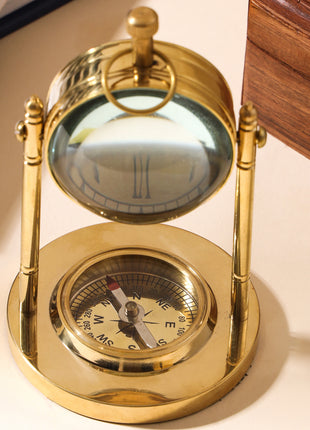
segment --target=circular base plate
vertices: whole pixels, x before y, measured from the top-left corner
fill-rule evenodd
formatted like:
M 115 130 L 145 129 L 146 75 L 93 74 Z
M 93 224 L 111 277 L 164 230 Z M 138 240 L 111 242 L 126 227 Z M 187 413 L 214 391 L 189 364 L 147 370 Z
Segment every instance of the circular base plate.
M 189 232 L 163 225 L 149 226 L 129 226 L 111 223 L 95 225 L 68 234 L 49 244 L 40 251 L 40 264 L 38 294 L 38 309 L 36 325 L 36 357 L 30 360 L 22 351 L 20 346 L 19 289 L 18 276 L 14 281 L 8 301 L 8 320 L 11 348 L 16 361 L 27 378 L 50 399 L 77 413 L 100 420 L 123 423 L 136 423 L 157 422 L 178 418 L 195 412 L 215 402 L 233 388 L 241 379 L 252 361 L 256 347 L 259 324 L 259 307 L 255 292 L 251 284 L 249 294 L 249 314 L 244 352 L 236 365 L 230 366 L 227 359 L 229 346 L 230 322 L 231 257 L 211 242 Z M 214 295 L 217 308 L 217 319 L 213 334 L 197 353 L 163 372 L 144 375 L 131 375 L 105 371 L 78 357 L 64 346 L 51 324 L 49 308 L 52 293 L 58 281 L 73 265 L 96 253 L 129 246 L 152 248 L 176 256 L 191 265 L 208 283 Z

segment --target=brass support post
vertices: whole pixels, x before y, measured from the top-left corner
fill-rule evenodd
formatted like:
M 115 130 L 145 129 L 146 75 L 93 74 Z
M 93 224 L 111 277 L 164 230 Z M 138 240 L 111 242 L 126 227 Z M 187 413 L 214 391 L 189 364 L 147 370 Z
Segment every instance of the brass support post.
M 246 343 L 248 312 L 248 300 L 251 257 L 252 221 L 255 167 L 256 145 L 260 147 L 264 146 L 266 139 L 266 131 L 262 128 L 258 129 L 257 122 L 257 112 L 252 103 L 248 102 L 240 110 L 236 184 L 234 224 L 234 236 L 232 266 L 231 314 L 230 345 L 229 343 L 228 361 L 229 365 L 233 366 L 237 364 L 243 356 L 245 351 Z
M 127 20 L 127 31 L 132 37 L 133 58 L 134 70 L 134 79 L 136 84 L 146 83 L 148 80 L 148 69 L 153 65 L 153 35 L 158 31 L 158 17 L 155 11 L 146 7 L 139 7 L 130 11 Z
M 43 105 L 41 101 L 38 97 L 33 96 L 25 102 L 25 120 L 18 123 L 16 129 L 16 133 L 18 140 L 24 143 L 24 159 L 23 184 L 21 239 L 21 260 L 19 276 L 20 329 L 20 345 L 23 352 L 29 359 L 35 360 L 37 351 L 36 344 L 36 315 L 38 272 L 40 221 L 41 174 L 42 150 L 43 128 Z

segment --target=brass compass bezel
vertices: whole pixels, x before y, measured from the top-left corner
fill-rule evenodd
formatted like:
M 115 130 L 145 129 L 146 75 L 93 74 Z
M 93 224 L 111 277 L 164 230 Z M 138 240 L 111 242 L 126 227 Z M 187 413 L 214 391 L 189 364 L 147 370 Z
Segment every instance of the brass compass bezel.
M 84 261 L 74 265 L 60 280 L 52 296 L 50 311 L 52 322 L 58 335 L 67 348 L 82 358 L 106 370 L 120 372 L 140 372 L 145 373 L 165 370 L 182 360 L 187 359 L 197 352 L 203 343 L 207 342 L 212 334 L 216 321 L 217 310 L 213 295 L 207 283 L 194 268 L 177 257 L 159 250 L 135 246 L 105 251 L 85 259 Z M 165 263 L 167 267 L 171 265 L 170 274 L 174 269 L 181 280 L 177 282 L 190 285 L 197 300 L 198 311 L 193 322 L 183 335 L 169 343 L 153 349 L 135 350 L 128 350 L 102 344 L 88 336 L 77 324 L 71 312 L 70 303 L 71 292 L 78 278 L 88 269 L 95 264 L 106 260 L 124 256 L 149 257 L 154 258 L 154 274 L 156 274 L 156 261 Z M 182 286 L 185 291 L 190 288 Z

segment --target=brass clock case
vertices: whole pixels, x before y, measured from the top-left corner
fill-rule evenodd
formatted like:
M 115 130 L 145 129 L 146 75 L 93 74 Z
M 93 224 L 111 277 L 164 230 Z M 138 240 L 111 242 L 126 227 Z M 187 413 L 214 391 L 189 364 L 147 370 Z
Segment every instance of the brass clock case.
M 225 80 L 218 70 L 206 60 L 190 50 L 169 43 L 154 41 L 154 61 L 145 81 L 135 82 L 135 69 L 132 64 L 131 40 L 106 44 L 90 50 L 67 65 L 55 78 L 50 87 L 47 104 L 47 117 L 44 136 L 46 159 L 52 176 L 63 191 L 88 209 L 104 217 L 121 222 L 145 224 L 165 221 L 181 215 L 191 210 L 220 189 L 229 176 L 233 163 L 236 138 L 235 121 L 230 90 Z

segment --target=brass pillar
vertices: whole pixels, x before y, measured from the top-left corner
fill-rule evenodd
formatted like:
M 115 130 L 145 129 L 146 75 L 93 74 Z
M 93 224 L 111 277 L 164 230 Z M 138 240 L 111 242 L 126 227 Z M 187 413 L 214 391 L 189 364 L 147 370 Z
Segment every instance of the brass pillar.
M 266 131 L 262 128 L 258 128 L 257 121 L 257 112 L 252 103 L 248 102 L 240 109 L 238 144 L 237 167 L 234 222 L 234 234 L 232 268 L 231 311 L 231 320 L 230 339 L 228 357 L 228 363 L 233 366 L 237 364 L 244 354 L 246 345 L 247 325 L 248 315 L 248 302 L 251 256 L 252 222 L 255 168 L 256 146 L 263 147 L 266 141 Z
M 43 105 L 41 101 L 38 97 L 33 96 L 25 102 L 25 120 L 18 123 L 16 129 L 16 133 L 18 140 L 24 143 L 24 159 L 23 182 L 22 211 L 21 240 L 21 260 L 19 276 L 20 329 L 20 344 L 23 352 L 30 360 L 35 360 L 36 356 L 36 318 L 39 250 L 40 222 L 41 173 L 42 153 L 43 125 Z

